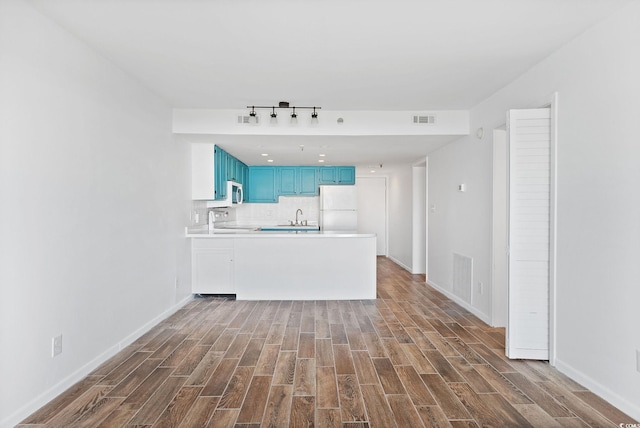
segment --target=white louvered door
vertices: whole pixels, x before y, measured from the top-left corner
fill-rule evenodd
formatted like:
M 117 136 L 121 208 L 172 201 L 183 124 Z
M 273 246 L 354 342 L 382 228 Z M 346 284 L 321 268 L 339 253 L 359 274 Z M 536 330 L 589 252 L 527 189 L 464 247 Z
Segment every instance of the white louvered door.
M 550 108 L 540 109 L 510 110 L 507 117 L 509 144 L 509 274 L 508 319 L 506 334 L 506 354 L 509 358 L 549 360 L 549 313 L 551 205 L 551 130 Z

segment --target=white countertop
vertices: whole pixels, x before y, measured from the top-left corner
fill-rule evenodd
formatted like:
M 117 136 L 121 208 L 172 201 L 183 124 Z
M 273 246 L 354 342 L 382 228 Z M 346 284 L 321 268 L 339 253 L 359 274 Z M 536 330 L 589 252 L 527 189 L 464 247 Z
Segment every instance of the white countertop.
M 207 226 L 203 227 L 185 228 L 185 236 L 189 238 L 277 238 L 298 238 L 302 237 L 311 238 L 352 238 L 375 237 L 375 234 L 362 234 L 355 231 L 272 231 L 250 230 L 227 229 L 217 230 L 209 232 Z

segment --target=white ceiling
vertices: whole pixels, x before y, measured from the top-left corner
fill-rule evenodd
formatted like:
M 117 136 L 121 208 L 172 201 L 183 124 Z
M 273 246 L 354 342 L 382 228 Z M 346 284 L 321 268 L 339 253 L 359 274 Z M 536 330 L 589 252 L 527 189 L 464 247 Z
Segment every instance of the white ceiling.
M 297 105 L 315 105 L 330 110 L 426 110 L 469 109 L 508 83 L 592 25 L 632 0 L 200 0 L 30 0 L 37 8 L 178 108 L 236 109 L 251 105 L 273 105 L 282 99 Z M 428 144 L 419 144 L 408 156 L 424 155 L 427 148 L 439 146 L 443 138 L 423 137 Z M 365 157 L 357 152 L 345 154 L 344 159 L 352 163 L 366 163 Z M 377 155 L 383 158 L 396 149 L 389 140 Z M 264 144 L 275 144 L 274 138 L 264 138 Z

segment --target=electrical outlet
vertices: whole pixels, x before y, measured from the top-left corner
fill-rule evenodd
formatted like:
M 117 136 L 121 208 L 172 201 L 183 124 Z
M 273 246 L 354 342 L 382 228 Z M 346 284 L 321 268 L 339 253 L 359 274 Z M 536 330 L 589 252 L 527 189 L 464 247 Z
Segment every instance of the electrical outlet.
M 638 348 L 636 351 L 636 369 L 639 373 L 640 371 L 640 351 Z
M 483 282 L 479 281 L 478 284 L 478 286 L 479 294 L 483 294 Z
M 180 284 L 178 276 L 176 276 L 175 279 L 175 289 L 178 289 Z
M 56 357 L 58 355 L 62 353 L 62 335 L 58 335 L 58 336 L 52 338 L 52 357 Z

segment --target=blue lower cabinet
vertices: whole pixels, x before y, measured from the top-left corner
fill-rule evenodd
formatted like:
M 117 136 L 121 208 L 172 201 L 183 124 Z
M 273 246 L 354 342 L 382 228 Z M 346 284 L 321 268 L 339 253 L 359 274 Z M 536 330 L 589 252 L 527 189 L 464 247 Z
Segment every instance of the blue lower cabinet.
M 253 203 L 274 203 L 278 201 L 278 197 L 276 189 L 276 167 L 265 167 L 257 166 L 255 167 L 249 167 L 249 183 L 246 202 Z

